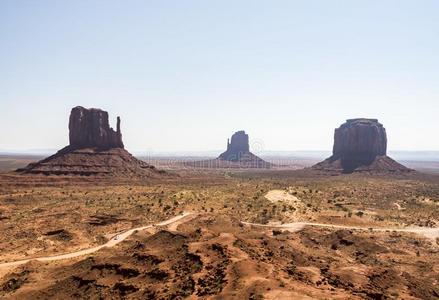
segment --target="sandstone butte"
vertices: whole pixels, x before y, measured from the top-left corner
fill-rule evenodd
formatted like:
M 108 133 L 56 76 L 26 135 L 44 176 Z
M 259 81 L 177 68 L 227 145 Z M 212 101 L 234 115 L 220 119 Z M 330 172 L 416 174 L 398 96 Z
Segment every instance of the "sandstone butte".
M 227 140 L 227 146 L 226 151 L 220 154 L 218 158 L 214 159 L 199 161 L 186 162 L 184 165 L 199 168 L 256 168 L 267 169 L 272 167 L 272 164 L 263 160 L 251 152 L 250 153 L 249 136 L 242 130 L 234 133 L 231 138 Z
M 164 175 L 165 172 L 157 170 L 155 167 L 143 161 L 137 159 L 124 149 L 121 130 L 121 120 L 118 116 L 116 131 L 109 126 L 108 112 L 95 108 L 87 109 L 80 106 L 72 108 L 69 120 L 69 145 L 59 151 L 55 154 L 38 162 L 30 164 L 26 167 L 16 171 L 23 174 L 66 175 L 79 175 L 88 176 L 92 175 L 105 176 L 130 177 L 155 177 Z
M 325 160 L 313 166 L 312 169 L 325 171 L 346 173 L 359 172 L 407 172 L 412 171 L 387 156 L 387 136 L 386 131 L 382 124 L 376 119 L 357 118 L 348 120 L 335 130 L 333 152 L 332 156 Z

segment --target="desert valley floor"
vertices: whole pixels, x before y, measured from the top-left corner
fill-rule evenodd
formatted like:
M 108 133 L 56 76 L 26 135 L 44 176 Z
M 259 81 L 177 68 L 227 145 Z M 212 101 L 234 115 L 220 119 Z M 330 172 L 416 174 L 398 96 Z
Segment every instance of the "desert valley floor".
M 439 176 L 416 173 L 388 176 L 358 174 L 327 176 L 305 170 L 300 171 L 190 170 L 170 170 L 171 176 L 160 179 L 137 181 L 60 176 L 31 176 L 3 173 L 0 177 L 0 229 L 3 234 L 0 244 L 0 297 L 20 299 L 68 299 L 72 298 L 103 299 L 320 299 L 438 299 L 439 292 Z M 109 246 L 92 250 L 101 245 Z

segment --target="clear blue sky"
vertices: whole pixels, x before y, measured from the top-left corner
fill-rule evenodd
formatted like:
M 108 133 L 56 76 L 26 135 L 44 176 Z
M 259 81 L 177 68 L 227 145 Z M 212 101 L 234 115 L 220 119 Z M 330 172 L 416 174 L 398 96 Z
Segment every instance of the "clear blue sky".
M 68 144 L 68 115 L 73 106 L 97 107 L 109 111 L 114 127 L 116 114 L 121 116 L 124 141 L 129 150 L 167 151 L 223 149 L 228 137 L 236 130 L 244 129 L 267 150 L 328 150 L 332 148 L 333 130 L 347 118 L 362 117 L 377 117 L 387 128 L 390 150 L 439 150 L 439 1 L 399 0 L 294 1 L 224 0 L 88 1 L 1 0 L 0 8 L 0 149 L 59 148 Z

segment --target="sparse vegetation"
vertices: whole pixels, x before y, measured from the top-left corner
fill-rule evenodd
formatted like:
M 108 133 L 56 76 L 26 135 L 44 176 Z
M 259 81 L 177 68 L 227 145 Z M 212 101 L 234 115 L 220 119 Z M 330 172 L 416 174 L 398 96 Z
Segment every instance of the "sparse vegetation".
M 378 259 L 373 254 L 361 252 L 366 241 L 381 241 L 379 247 L 392 245 L 391 249 L 411 249 L 410 253 L 425 264 L 429 263 L 432 256 L 425 248 L 427 243 L 416 241 L 405 233 L 374 231 L 378 227 L 394 227 L 411 225 L 432 227 L 439 213 L 439 205 L 424 199 L 439 199 L 439 183 L 434 181 L 396 180 L 389 178 L 346 177 L 333 179 L 286 176 L 261 177 L 261 173 L 241 173 L 225 178 L 218 173 L 171 182 L 142 184 L 113 182 L 79 181 L 67 185 L 57 181 L 41 184 L 15 185 L 14 181 L 0 185 L 0 230 L 11 239 L 0 240 L 0 248 L 3 254 L 3 261 L 17 258 L 47 255 L 104 244 L 108 234 L 163 220 L 184 211 L 197 211 L 204 220 L 196 226 L 228 233 L 239 230 L 237 241 L 242 238 L 252 246 L 241 245 L 240 250 L 259 263 L 281 262 L 279 253 L 310 247 L 317 262 L 334 260 L 332 253 L 327 260 L 328 251 L 335 251 L 355 266 L 367 264 Z M 289 223 L 299 221 L 367 227 L 372 229 L 354 234 L 363 238 L 362 242 L 342 237 L 338 244 L 322 246 L 326 241 L 321 240 L 320 236 L 331 236 L 335 230 L 309 227 L 296 234 L 269 228 L 260 231 L 265 241 L 258 247 L 251 244 L 252 239 L 246 240 L 250 229 L 241 223 L 228 224 L 230 219 L 266 224 L 273 222 Z M 286 289 L 296 280 L 308 282 L 307 272 L 297 265 L 290 275 L 293 281 L 283 281 Z M 292 197 L 292 202 L 279 201 L 273 202 L 266 198 L 267 192 L 279 190 Z M 195 291 L 198 283 L 182 286 L 183 294 L 187 295 Z M 122 290 L 133 291 L 138 287 L 130 283 L 117 285 Z M 221 281 L 212 281 L 212 288 L 218 292 L 224 287 Z M 326 280 L 320 279 L 320 286 L 332 286 L 326 282 L 337 283 L 333 277 Z M 404 203 L 404 210 L 396 210 L 393 202 Z M 179 230 L 190 230 L 191 224 L 180 225 Z M 199 237 L 208 235 L 203 229 L 194 234 Z M 172 285 L 167 285 L 166 294 L 174 292 Z M 140 232 L 135 235 L 136 239 L 148 233 Z M 199 264 L 197 272 L 202 272 L 205 266 Z M 328 271 L 322 271 L 322 279 L 329 275 Z M 359 243 L 356 252 L 349 252 L 354 246 Z M 271 238 L 280 243 L 274 248 Z M 315 268 L 324 268 L 324 263 L 319 263 Z M 404 259 L 404 254 L 390 254 L 385 255 L 399 255 L 400 259 Z M 395 265 L 394 261 L 386 260 L 386 264 Z M 218 227 L 208 227 L 218 221 Z M 432 242 L 439 246 L 439 238 Z M 227 255 L 240 252 L 235 249 Z M 302 253 L 296 257 L 308 257 Z M 250 232 L 260 232 L 257 228 Z

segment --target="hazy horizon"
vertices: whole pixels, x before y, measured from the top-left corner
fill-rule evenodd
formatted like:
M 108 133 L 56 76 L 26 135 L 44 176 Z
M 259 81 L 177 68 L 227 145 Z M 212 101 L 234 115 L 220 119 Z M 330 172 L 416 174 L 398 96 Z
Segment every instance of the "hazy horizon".
M 251 151 L 264 159 L 279 159 L 298 160 L 305 159 L 316 160 L 316 161 L 325 159 L 332 155 L 332 150 L 294 150 L 286 151 L 264 150 L 262 151 Z M 128 149 L 134 156 L 144 158 L 202 158 L 214 158 L 219 156 L 225 149 L 212 150 L 192 151 L 178 150 L 180 151 L 152 151 L 132 150 Z M 389 151 L 388 155 L 398 161 L 439 162 L 439 151 Z M 51 155 L 57 152 L 60 149 L 39 149 L 17 150 L 0 149 L 0 156 L 28 156 L 43 157 Z
M 77 105 L 100 108 L 109 112 L 111 125 L 115 127 L 116 116 L 121 116 L 123 140 L 128 150 L 154 152 L 201 151 L 225 148 L 226 141 L 235 131 L 243 129 L 250 135 L 251 145 L 265 151 L 299 151 L 303 149 L 331 152 L 334 129 L 350 118 L 363 117 L 377 118 L 387 130 L 390 151 L 439 150 L 439 72 L 439 25 L 437 1 L 238 1 L 126 1 L 78 1 L 70 2 L 44 1 L 2 1 L 0 5 L 0 94 L 0 109 L 3 113 L 0 123 L 0 149 L 24 150 L 29 149 L 60 149 L 68 144 L 68 119 L 71 108 Z

